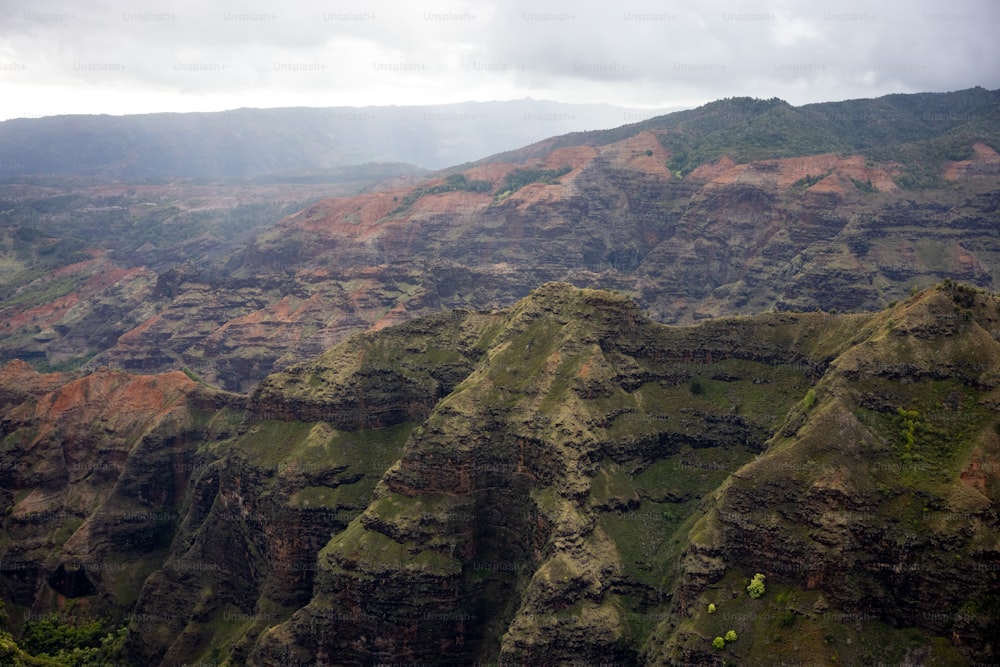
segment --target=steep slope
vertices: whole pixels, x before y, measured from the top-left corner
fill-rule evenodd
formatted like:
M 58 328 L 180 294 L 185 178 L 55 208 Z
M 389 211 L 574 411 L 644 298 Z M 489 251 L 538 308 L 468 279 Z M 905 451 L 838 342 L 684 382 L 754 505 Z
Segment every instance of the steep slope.
M 311 600 L 316 570 L 316 555 L 333 534 L 343 531 L 370 503 L 375 484 L 399 457 L 404 441 L 442 396 L 467 375 L 482 352 L 470 346 L 499 317 L 466 312 L 416 320 L 376 335 L 359 336 L 312 362 L 290 369 L 284 377 L 266 379 L 250 398 L 247 428 L 235 436 L 202 447 L 184 516 L 165 566 L 148 578 L 136 606 L 127 646 L 132 661 L 139 664 L 215 661 L 228 654 L 231 664 L 246 664 L 247 653 L 261 631 L 284 620 Z
M 119 620 L 133 606 L 146 575 L 162 566 L 191 473 L 191 444 L 232 428 L 231 411 L 242 417 L 242 399 L 197 384 L 179 371 L 156 376 L 134 376 L 105 369 L 80 378 L 57 374 L 39 375 L 21 362 L 12 362 L 0 369 L 0 394 L 3 398 L 3 412 L 0 418 L 0 492 L 5 509 L 2 520 L 0 594 L 18 618 L 25 609 L 56 609 L 68 599 L 83 598 L 87 604 Z
M 392 171 L 356 169 L 341 182 L 303 183 L 197 183 L 189 179 L 148 184 L 80 178 L 30 178 L 0 184 L 0 362 L 15 358 L 29 360 L 41 370 L 79 368 L 99 352 L 117 343 L 122 336 L 156 315 L 174 296 L 181 281 L 211 281 L 218 271 L 217 264 L 278 219 L 332 193 L 352 194 L 391 175 Z M 235 295 L 219 304 L 215 318 L 220 321 L 244 315 L 255 291 L 235 289 Z M 134 366 L 144 370 L 177 370 L 183 366 L 152 354 L 151 364 Z
M 899 161 L 911 175 L 933 178 L 942 161 L 958 154 L 971 156 L 970 139 L 980 135 L 995 135 L 998 93 L 980 87 L 948 93 L 895 94 L 877 98 L 818 103 L 795 107 L 780 99 L 728 98 L 696 108 L 653 118 L 611 130 L 573 133 L 550 139 L 482 161 L 504 160 L 519 163 L 561 147 L 585 145 L 599 146 L 617 142 L 642 131 L 665 132 L 664 145 L 671 151 L 671 168 L 685 175 L 699 166 L 727 156 L 739 163 L 789 157 L 802 157 L 829 152 L 844 154 L 860 152 L 878 162 Z
M 90 614 L 129 620 L 125 646 L 128 664 L 547 664 L 584 663 L 663 664 L 828 660 L 844 664 L 969 664 L 995 659 L 1000 561 L 997 472 L 1000 300 L 973 288 L 945 282 L 875 314 L 778 313 L 711 320 L 685 328 L 654 323 L 623 295 L 552 282 L 502 312 L 452 311 L 353 337 L 318 357 L 267 377 L 245 401 L 197 385 L 181 374 L 139 377 L 106 370 L 80 378 L 37 374 L 20 362 L 3 370 L 4 563 L 26 564 L 0 571 L 4 597 L 20 619 L 59 610 L 70 600 Z M 752 600 L 744 589 L 753 573 L 765 574 L 766 593 Z M 739 637 L 716 650 L 711 641 L 730 630 Z
M 724 476 L 723 467 L 749 459 L 778 417 L 746 392 L 756 372 L 774 376 L 776 365 L 807 369 L 804 353 L 768 339 L 734 352 L 734 341 L 749 332 L 737 322 L 721 322 L 692 336 L 651 324 L 624 298 L 552 284 L 512 308 L 481 365 L 447 397 L 410 437 L 401 459 L 378 485 L 374 503 L 320 552 L 314 600 L 287 623 L 265 634 L 259 654 L 262 665 L 323 655 L 347 665 L 396 660 L 453 664 L 500 659 L 504 662 L 634 660 L 633 632 L 626 610 L 662 606 L 666 598 L 662 585 L 677 547 L 666 538 Z M 803 370 L 777 371 L 781 394 L 798 395 L 806 383 Z M 688 380 L 702 374 L 722 377 L 702 396 L 691 396 Z M 667 533 L 652 543 L 636 534 L 653 525 Z M 577 612 L 550 615 L 568 607 Z
M 969 360 L 996 357 L 996 341 L 979 326 L 955 328 L 964 298 L 980 303 L 979 324 L 999 322 L 997 302 L 966 290 L 931 292 L 879 317 L 782 316 L 713 322 L 687 331 L 658 328 L 620 299 L 552 285 L 512 309 L 504 334 L 495 339 L 485 362 L 450 394 L 410 437 L 399 463 L 388 471 L 368 509 L 320 552 L 313 601 L 288 622 L 264 633 L 257 654 L 260 665 L 327 658 L 344 665 L 398 660 L 463 665 L 475 660 L 557 665 L 565 662 L 714 660 L 709 636 L 675 655 L 673 645 L 687 641 L 693 594 L 731 568 L 761 571 L 781 583 L 825 589 L 824 617 L 807 614 L 795 632 L 812 633 L 862 609 L 873 622 L 854 634 L 855 642 L 824 648 L 849 662 L 897 656 L 905 643 L 963 662 L 958 653 L 924 638 L 948 635 L 970 655 L 988 655 L 992 648 L 980 640 L 995 631 L 995 574 L 985 574 L 996 556 L 997 515 L 985 493 L 967 494 L 969 473 L 983 490 L 994 495 L 996 479 L 981 472 L 995 445 L 968 458 L 985 427 L 992 434 L 996 405 L 951 396 L 993 390 L 1000 375 Z M 942 419 L 942 446 L 959 465 L 934 474 L 889 491 L 885 508 L 862 500 L 876 485 L 851 486 L 850 481 L 883 469 L 898 484 L 891 460 L 881 460 L 866 441 L 843 443 L 844 415 L 810 426 L 805 414 L 823 415 L 829 385 L 846 374 L 855 393 L 869 393 L 867 380 L 844 370 L 862 351 L 886 384 L 923 403 L 945 398 Z M 963 538 L 926 537 L 926 557 L 920 590 L 951 588 L 951 611 L 934 617 L 937 594 L 913 598 L 908 577 L 888 575 L 891 585 L 873 589 L 867 564 L 890 563 L 908 527 L 892 518 L 912 493 L 937 499 L 948 516 L 923 516 L 934 529 Z M 741 636 L 771 637 L 756 621 L 740 623 L 742 605 L 717 601 Z M 908 348 L 908 367 L 878 345 L 887 322 L 896 318 L 895 344 Z M 915 626 L 924 634 L 897 636 L 872 647 L 885 626 Z M 735 655 L 760 659 L 775 647 L 747 639 Z M 890 413 L 866 435 L 871 440 L 898 432 Z M 946 510 L 948 498 L 978 507 L 976 518 Z M 960 604 L 985 611 L 955 630 Z M 950 387 L 906 387 L 920 376 L 936 377 Z M 712 521 L 722 522 L 722 545 L 706 543 Z M 952 571 L 960 557 L 977 565 L 964 576 Z M 876 531 L 859 545 L 844 536 Z M 782 452 L 790 445 L 802 452 L 789 463 Z M 718 484 L 718 508 L 704 504 Z M 806 554 L 793 551 L 803 540 L 813 546 Z
M 920 294 L 870 320 L 862 340 L 839 356 L 816 386 L 814 396 L 798 407 L 771 441 L 765 454 L 733 474 L 714 496 L 712 509 L 695 526 L 683 569 L 700 573 L 681 586 L 670 623 L 663 623 L 646 647 L 651 663 L 705 662 L 816 659 L 848 664 L 913 661 L 923 664 L 965 664 L 955 653 L 984 660 L 995 655 L 1000 629 L 1000 540 L 997 507 L 1000 491 L 997 389 L 1000 385 L 997 300 L 963 286 L 948 285 Z M 749 599 L 745 578 L 756 572 L 765 574 L 768 592 L 762 599 Z M 711 637 L 735 628 L 740 639 L 722 654 L 710 646 Z M 944 638 L 938 642 L 914 641 L 915 631 Z

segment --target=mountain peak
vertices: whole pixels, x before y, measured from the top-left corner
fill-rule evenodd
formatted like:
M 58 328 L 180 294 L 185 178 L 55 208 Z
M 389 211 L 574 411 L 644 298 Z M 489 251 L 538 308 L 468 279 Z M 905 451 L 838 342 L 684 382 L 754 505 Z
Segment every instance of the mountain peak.
M 637 304 L 628 296 L 611 290 L 583 288 L 561 281 L 552 281 L 544 284 L 535 289 L 513 307 L 513 311 L 537 309 L 564 315 L 572 315 L 587 314 L 605 316 L 617 315 L 626 310 L 639 311 Z

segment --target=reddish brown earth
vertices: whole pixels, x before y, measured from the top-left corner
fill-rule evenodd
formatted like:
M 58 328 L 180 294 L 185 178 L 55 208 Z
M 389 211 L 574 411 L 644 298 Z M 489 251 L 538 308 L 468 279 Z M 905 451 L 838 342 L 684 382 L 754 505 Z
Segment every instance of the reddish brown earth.
M 246 390 L 264 373 L 325 349 L 355 331 L 379 327 L 448 305 L 500 306 L 544 279 L 562 279 L 632 291 L 660 320 L 684 322 L 729 312 L 756 312 L 774 307 L 814 307 L 818 302 L 842 309 L 879 307 L 893 294 L 871 288 L 871 276 L 882 274 L 902 292 L 913 277 L 920 283 L 942 274 L 965 280 L 993 282 L 991 266 L 1000 266 L 1000 248 L 989 250 L 985 228 L 956 237 L 942 229 L 940 208 L 915 201 L 920 229 L 913 228 L 914 214 L 899 212 L 898 164 L 868 164 L 863 156 L 820 155 L 736 164 L 726 156 L 678 180 L 665 166 L 670 156 L 651 131 L 602 146 L 563 147 L 519 165 L 503 162 L 476 165 L 461 173 L 471 180 L 487 180 L 497 188 L 515 168 L 571 169 L 554 184 L 529 184 L 497 203 L 492 194 L 458 191 L 424 195 L 403 211 L 398 208 L 413 188 L 399 188 L 351 197 L 326 199 L 286 219 L 258 238 L 239 264 L 237 275 L 251 276 L 270 269 L 280 271 L 282 287 L 240 295 L 190 284 L 188 292 L 124 337 L 99 358 L 129 368 L 152 370 L 185 364 L 209 381 Z M 974 202 L 982 186 L 974 184 L 968 193 L 948 194 L 956 202 Z M 820 289 L 823 279 L 843 282 L 841 289 Z M 775 278 L 797 263 L 796 278 Z M 870 183 L 876 194 L 863 194 L 856 184 Z M 925 249 L 939 246 L 942 254 L 931 260 Z M 158 346 L 166 353 L 151 358 L 146 350 Z M 918 235 L 931 241 L 921 246 L 913 245 Z M 443 179 L 428 181 L 423 187 L 441 186 Z M 805 176 L 821 179 L 802 187 Z M 192 331 L 193 320 L 207 323 Z
M 975 157 L 969 160 L 950 162 L 945 164 L 943 177 L 950 180 L 957 180 L 973 178 L 996 178 L 1000 171 L 1000 154 L 993 148 L 983 143 L 978 142 L 972 145 Z

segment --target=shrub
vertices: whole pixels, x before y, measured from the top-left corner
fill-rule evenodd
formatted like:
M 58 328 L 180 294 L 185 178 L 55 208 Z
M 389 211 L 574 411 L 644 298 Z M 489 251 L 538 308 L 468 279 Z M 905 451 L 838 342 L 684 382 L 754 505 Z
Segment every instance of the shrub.
M 806 393 L 804 399 L 804 405 L 807 410 L 812 408 L 815 403 L 816 399 L 816 395 L 814 390 L 810 388 Z
M 723 637 L 718 636 L 713 639 L 712 643 L 713 647 L 720 650 L 724 648 L 725 644 Z
M 62 650 L 84 649 L 100 647 L 102 638 L 108 633 L 102 623 L 96 620 L 80 625 L 73 625 L 47 620 L 28 621 L 25 626 L 22 642 L 23 648 L 33 654 L 41 654 L 56 655 Z
M 708 605 L 708 613 L 713 615 L 716 611 L 716 606 L 713 602 Z
M 191 369 L 186 366 L 182 366 L 181 371 L 190 379 L 195 382 L 200 384 L 203 383 L 202 378 Z
M 725 633 L 724 640 L 727 642 L 735 642 L 737 639 L 737 633 L 731 629 Z
M 691 394 L 696 395 L 700 395 L 704 393 L 704 388 L 700 381 L 696 378 L 691 380 L 689 387 Z
M 791 187 L 796 188 L 809 188 L 817 183 L 827 176 L 829 172 L 816 176 L 809 174 L 793 183 Z
M 502 199 L 530 183 L 540 183 L 548 185 L 558 184 L 558 178 L 570 172 L 570 167 L 566 166 L 560 169 L 522 168 L 516 169 L 507 175 L 504 182 L 495 193 L 496 198 Z
M 857 189 L 865 193 L 873 193 L 878 192 L 877 188 L 873 186 L 870 178 L 863 182 L 857 179 L 852 178 L 850 179 Z
M 748 593 L 752 599 L 759 599 L 764 594 L 765 590 L 764 582 L 765 576 L 760 573 L 755 573 L 747 588 Z

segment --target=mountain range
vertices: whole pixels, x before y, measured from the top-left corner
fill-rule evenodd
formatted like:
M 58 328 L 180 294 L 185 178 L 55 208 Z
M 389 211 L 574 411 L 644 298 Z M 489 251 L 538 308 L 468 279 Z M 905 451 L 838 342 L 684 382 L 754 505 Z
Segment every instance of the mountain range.
M 85 115 L 16 119 L 0 122 L 0 178 L 61 174 L 138 181 L 172 178 L 216 179 L 311 176 L 340 167 L 373 163 L 403 163 L 436 170 L 571 131 L 614 127 L 665 112 L 594 104 L 572 104 L 526 99 L 506 102 L 472 102 L 441 105 L 255 109 L 247 108 L 220 112 L 143 114 L 121 116 Z
M 283 164 L 241 174 L 19 173 L 0 185 L 0 663 L 13 665 L 572 664 L 988 664 L 996 661 L 1000 631 L 1000 297 L 1000 91 L 975 89 L 793 107 L 778 99 L 733 98 L 611 129 L 567 134 L 431 173 L 400 164 L 290 170 Z
M 736 664 L 794 663 L 963 665 L 995 660 L 1000 614 L 999 366 L 1000 299 L 975 288 L 944 282 L 874 314 L 778 313 L 715 319 L 684 328 L 652 323 L 631 300 L 614 293 L 550 282 L 504 311 L 452 310 L 355 336 L 314 359 L 269 376 L 248 396 L 221 392 L 177 372 L 142 376 L 106 369 L 82 376 L 40 374 L 21 361 L 0 369 L 3 499 L 2 592 L 24 647 L 7 638 L 5 664 L 18 664 L 43 634 L 98 618 L 125 664 L 606 664 Z
M 245 393 L 270 372 L 318 354 L 353 333 L 453 307 L 507 307 L 546 280 L 623 291 L 660 322 L 689 323 L 720 315 L 797 310 L 871 311 L 945 278 L 995 288 L 1000 264 L 996 231 L 1000 169 L 1000 92 L 973 89 L 949 94 L 902 95 L 795 108 L 779 100 L 729 99 L 610 130 L 564 135 L 422 178 L 412 176 L 349 196 L 315 197 L 283 219 L 273 220 L 307 193 L 282 191 L 284 206 L 262 203 L 251 209 L 219 203 L 206 224 L 206 196 L 176 186 L 91 186 L 18 183 L 6 190 L 2 247 L 10 270 L 0 286 L 0 357 L 32 360 L 41 370 L 108 366 L 143 373 L 187 368 L 209 383 Z

